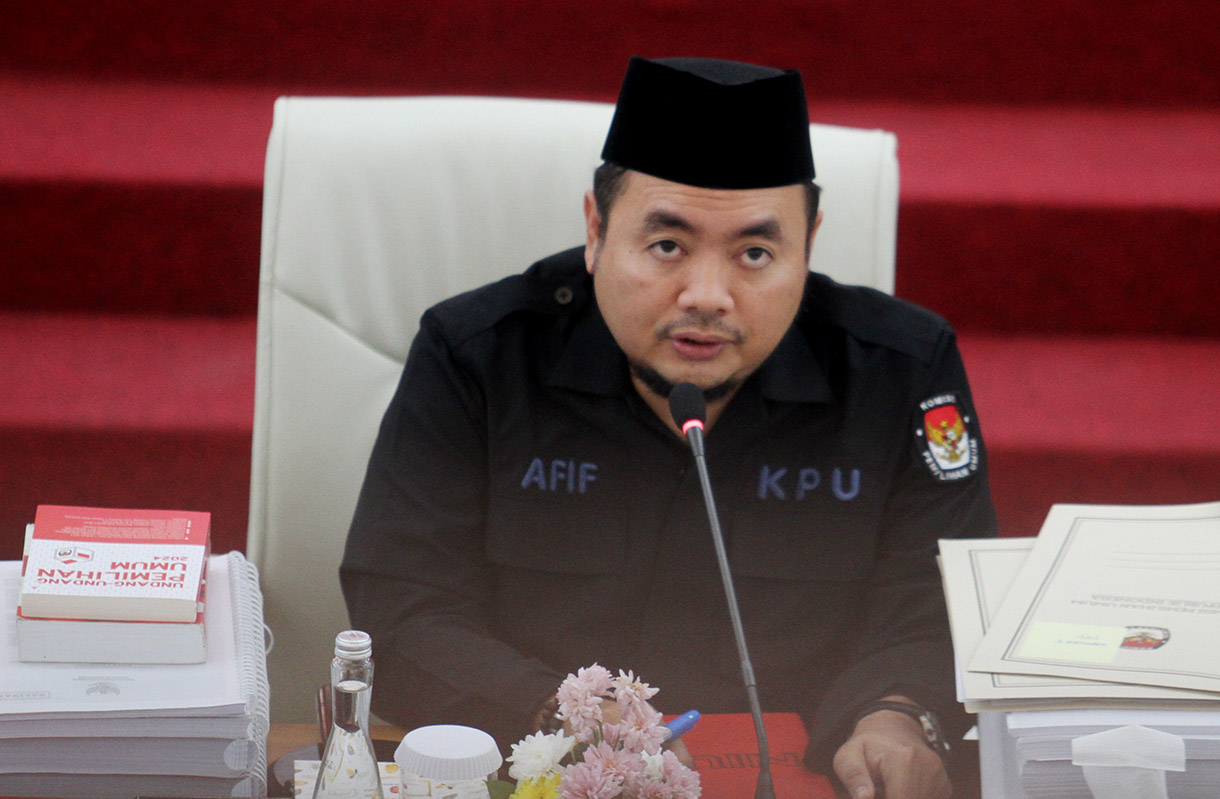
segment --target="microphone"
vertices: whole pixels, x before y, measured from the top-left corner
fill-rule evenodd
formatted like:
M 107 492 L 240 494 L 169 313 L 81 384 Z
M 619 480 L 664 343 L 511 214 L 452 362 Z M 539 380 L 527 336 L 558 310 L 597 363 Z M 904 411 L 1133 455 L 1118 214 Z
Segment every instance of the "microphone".
M 773 780 L 770 767 L 769 748 L 758 695 L 756 682 L 748 651 L 725 546 L 713 497 L 705 456 L 703 435 L 706 416 L 706 403 L 702 390 L 690 383 L 680 383 L 672 389 L 668 399 L 671 416 L 688 440 L 694 457 L 701 485 L 720 572 L 729 610 L 732 627 L 741 664 L 743 680 L 750 706 L 759 750 L 760 764 L 754 799 L 774 799 Z

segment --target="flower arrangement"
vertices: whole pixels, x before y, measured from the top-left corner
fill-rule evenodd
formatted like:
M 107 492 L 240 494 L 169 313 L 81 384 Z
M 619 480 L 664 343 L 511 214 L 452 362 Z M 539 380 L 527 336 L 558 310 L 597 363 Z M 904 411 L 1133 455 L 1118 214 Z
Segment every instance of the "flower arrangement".
M 509 776 L 517 782 L 511 799 L 698 799 L 701 791 L 698 773 L 684 766 L 672 752 L 661 749 L 667 733 L 660 714 L 647 703 L 658 691 L 637 679 L 632 672 L 620 672 L 616 678 L 602 666 L 595 664 L 568 676 L 559 688 L 557 717 L 567 722 L 572 734 L 530 734 L 511 748 Z M 604 703 L 608 698 L 616 704 L 618 713 L 607 713 Z

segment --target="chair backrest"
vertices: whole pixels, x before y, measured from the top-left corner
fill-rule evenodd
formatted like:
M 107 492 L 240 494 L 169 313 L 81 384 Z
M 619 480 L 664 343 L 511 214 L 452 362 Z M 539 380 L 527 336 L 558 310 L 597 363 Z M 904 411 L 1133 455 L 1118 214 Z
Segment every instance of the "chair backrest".
M 373 440 L 423 310 L 445 297 L 524 269 L 537 258 L 584 242 L 581 198 L 589 183 L 612 112 L 610 105 L 564 101 L 447 97 L 439 98 L 281 98 L 276 104 L 266 163 L 257 344 L 257 371 L 248 546 L 249 557 L 260 569 L 267 621 L 276 639 L 269 663 L 274 722 L 313 721 L 315 688 L 326 681 L 334 634 L 348 624 L 336 571 Z M 897 201 L 896 141 L 891 133 L 814 125 L 811 130 L 826 216 L 813 252 L 813 267 L 844 281 L 893 290 Z

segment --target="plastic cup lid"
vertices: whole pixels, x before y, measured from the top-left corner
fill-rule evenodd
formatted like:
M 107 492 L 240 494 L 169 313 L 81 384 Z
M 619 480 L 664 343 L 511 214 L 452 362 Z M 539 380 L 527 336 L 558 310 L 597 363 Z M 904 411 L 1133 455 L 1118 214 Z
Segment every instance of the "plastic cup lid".
M 485 778 L 499 768 L 502 763 L 502 756 L 492 736 L 481 730 L 459 725 L 432 725 L 414 729 L 405 735 L 395 753 L 395 761 L 403 772 L 446 783 Z

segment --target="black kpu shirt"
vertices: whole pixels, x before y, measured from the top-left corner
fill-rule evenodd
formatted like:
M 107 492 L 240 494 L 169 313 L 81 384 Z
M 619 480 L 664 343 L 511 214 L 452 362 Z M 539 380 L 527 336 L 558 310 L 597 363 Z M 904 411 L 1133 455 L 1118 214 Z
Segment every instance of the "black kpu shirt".
M 634 391 L 624 356 L 601 318 L 579 247 L 545 259 L 521 274 L 443 302 L 426 313 L 373 450 L 340 572 L 353 624 L 370 632 L 377 646 L 376 713 L 399 724 L 458 723 L 484 728 L 506 745 L 522 737 L 527 717 L 569 672 L 593 663 L 628 671 L 660 689 L 654 703 L 664 712 L 748 712 L 748 705 L 699 483 L 687 445 L 665 426 Z M 994 535 L 985 451 L 954 333 L 940 317 L 871 289 L 844 286 L 811 272 L 796 321 L 770 358 L 741 386 L 706 438 L 707 458 L 763 709 L 800 712 L 811 730 L 809 765 L 824 772 L 862 702 L 901 693 L 952 719 L 961 717 L 954 699 L 951 644 L 935 558 L 938 538 Z

